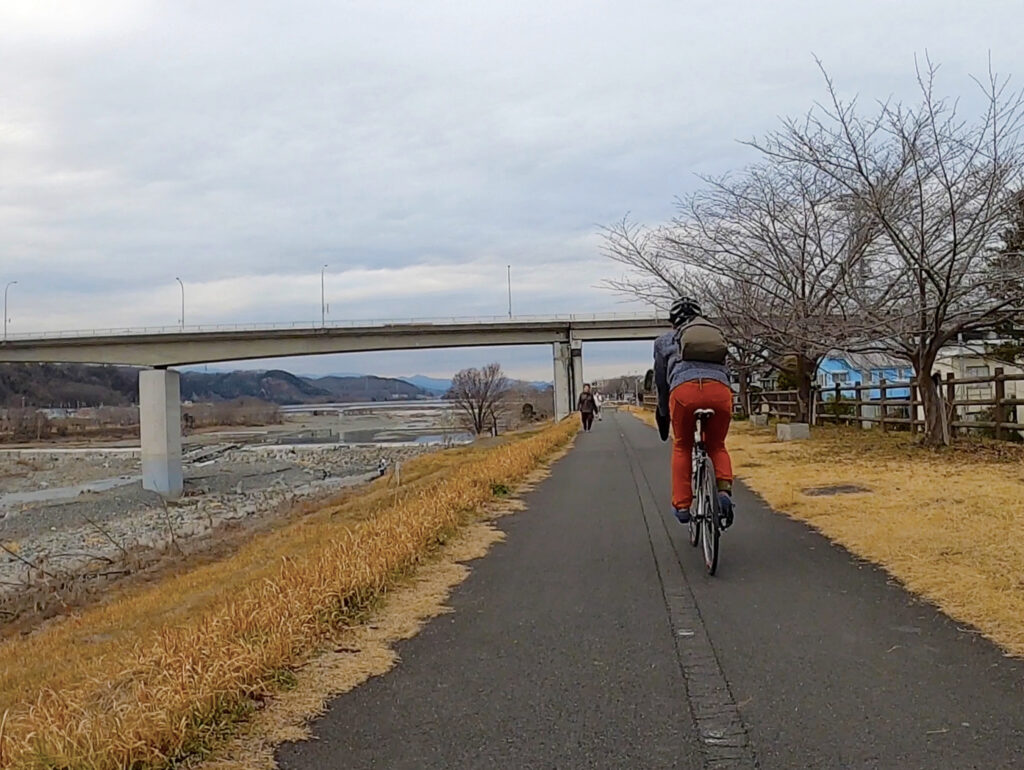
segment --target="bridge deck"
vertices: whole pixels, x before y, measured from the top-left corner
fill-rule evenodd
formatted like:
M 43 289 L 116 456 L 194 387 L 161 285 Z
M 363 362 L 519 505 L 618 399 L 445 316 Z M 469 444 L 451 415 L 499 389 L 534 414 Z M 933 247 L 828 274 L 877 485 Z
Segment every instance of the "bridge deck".
M 530 510 L 501 520 L 509 538 L 474 566 L 474 573 L 452 595 L 453 614 L 440 617 L 399 648 L 402 661 L 394 670 L 342 697 L 314 725 L 315 741 L 286 745 L 277 753 L 282 768 L 601 767 L 842 767 L 1024 767 L 1024 666 L 916 599 L 801 524 L 774 514 L 741 487 L 738 524 L 724 538 L 720 575 L 709 580 L 679 525 L 665 515 L 668 488 L 667 449 L 650 429 L 626 415 L 605 417 L 527 500 Z
M 113 364 L 163 367 L 236 360 L 352 352 L 562 343 L 651 339 L 665 330 L 667 322 L 653 315 L 566 316 L 493 319 L 452 319 L 430 322 L 373 322 L 333 323 L 324 326 L 288 325 L 165 328 L 58 332 L 28 336 L 13 336 L 0 342 L 0 362 L 51 362 Z

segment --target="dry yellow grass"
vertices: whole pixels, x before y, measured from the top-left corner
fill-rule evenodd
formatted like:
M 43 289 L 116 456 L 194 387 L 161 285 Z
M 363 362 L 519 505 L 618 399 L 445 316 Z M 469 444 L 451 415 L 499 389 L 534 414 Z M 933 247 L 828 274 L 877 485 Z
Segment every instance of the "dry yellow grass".
M 502 533 L 490 524 L 480 522 L 464 527 L 439 559 L 417 570 L 414 578 L 389 594 L 384 606 L 360 626 L 338 633 L 325 650 L 296 671 L 296 687 L 278 695 L 215 755 L 200 764 L 198 770 L 275 770 L 274 751 L 282 742 L 305 740 L 310 737 L 307 721 L 323 712 L 329 699 L 353 689 L 370 678 L 384 674 L 399 662 L 392 645 L 396 642 L 414 636 L 426 621 L 446 611 L 445 602 L 452 588 L 467 577 L 469 570 L 462 562 L 482 557 L 492 545 L 502 539 Z
M 144 768 L 161 766 L 173 758 L 199 752 L 220 741 L 229 725 L 252 709 L 254 703 L 293 682 L 291 670 L 340 628 L 357 623 L 392 586 L 431 554 L 499 490 L 524 480 L 539 462 L 570 440 L 577 427 L 572 420 L 482 451 L 469 449 L 427 456 L 403 469 L 404 487 L 399 493 L 380 483 L 367 495 L 307 516 L 253 541 L 231 558 L 190 571 L 26 638 L 0 645 L 0 767 Z
M 913 592 L 932 601 L 953 618 L 972 625 L 1013 655 L 1024 655 L 1024 452 L 1019 447 L 993 442 L 967 442 L 951 450 L 931 451 L 916 446 L 909 434 L 884 434 L 852 428 L 814 428 L 811 441 L 778 443 L 771 432 L 738 422 L 731 431 L 729 445 L 737 475 L 778 511 L 808 523 L 855 554 L 880 565 Z M 865 488 L 864 492 L 830 495 L 807 494 L 814 489 L 844 485 Z
M 657 427 L 653 411 L 633 406 L 627 405 L 620 408 L 632 414 L 645 423 L 654 428 Z

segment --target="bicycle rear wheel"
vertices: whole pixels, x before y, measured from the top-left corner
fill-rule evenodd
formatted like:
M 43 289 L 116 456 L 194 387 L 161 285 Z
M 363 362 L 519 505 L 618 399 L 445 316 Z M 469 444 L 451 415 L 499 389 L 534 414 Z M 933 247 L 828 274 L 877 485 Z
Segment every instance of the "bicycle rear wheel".
M 718 495 L 713 464 L 709 457 L 704 457 L 700 473 L 701 481 L 699 494 L 701 514 L 700 529 L 703 530 L 700 534 L 703 544 L 703 553 L 706 570 L 709 575 L 714 575 L 717 569 L 719 557 L 720 515 Z
M 688 525 L 689 544 L 694 547 L 698 546 L 700 540 L 701 526 L 701 502 L 699 491 L 702 487 L 701 475 L 702 467 L 700 460 L 700 454 L 695 450 L 692 455 L 691 484 L 692 497 L 690 509 L 691 516 Z

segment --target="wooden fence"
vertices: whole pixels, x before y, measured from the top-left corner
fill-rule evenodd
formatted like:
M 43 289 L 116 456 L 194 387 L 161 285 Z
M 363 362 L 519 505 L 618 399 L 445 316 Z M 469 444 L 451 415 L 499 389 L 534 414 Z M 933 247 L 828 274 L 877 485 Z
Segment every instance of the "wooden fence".
M 916 382 L 889 382 L 883 379 L 876 383 L 836 385 L 828 388 L 814 387 L 812 417 L 813 424 L 836 423 L 860 424 L 864 427 L 880 426 L 882 430 L 923 430 L 923 408 Z M 996 368 L 993 375 L 957 378 L 949 372 L 941 383 L 940 394 L 952 432 L 982 430 L 999 439 L 1019 438 L 1024 431 L 1024 422 L 1018 421 L 1017 408 L 1024 405 L 1024 374 L 1006 374 L 1002 368 Z M 794 390 L 755 391 L 750 394 L 752 414 L 766 414 L 775 419 L 795 419 L 797 415 L 798 392 Z M 644 396 L 644 408 L 655 409 L 656 399 L 651 393 Z M 734 408 L 738 413 L 738 401 L 734 401 Z
M 923 407 L 916 382 L 889 382 L 883 379 L 876 383 L 835 385 L 829 388 L 815 388 L 813 400 L 813 423 L 818 424 L 829 422 L 859 424 L 865 427 L 879 426 L 884 430 L 896 429 L 917 431 L 923 429 Z M 1024 392 L 1024 386 L 1018 388 L 1016 383 L 1024 383 L 1024 374 L 1006 374 L 1002 368 L 997 368 L 992 376 L 958 378 L 949 372 L 940 384 L 940 396 L 946 409 L 947 421 L 952 431 L 988 430 L 998 439 L 1015 438 L 1024 428 L 1024 423 L 1018 422 L 1017 407 L 1024 405 L 1024 398 L 1016 397 Z M 796 414 L 796 391 L 759 392 L 753 396 L 753 413 L 766 413 L 773 417 L 793 419 Z
M 657 397 L 652 393 L 645 393 L 643 396 L 642 407 L 647 410 L 654 411 L 657 406 Z M 738 395 L 734 394 L 733 403 L 733 414 L 736 415 L 741 413 L 740 403 Z M 781 391 L 785 393 L 789 391 Z

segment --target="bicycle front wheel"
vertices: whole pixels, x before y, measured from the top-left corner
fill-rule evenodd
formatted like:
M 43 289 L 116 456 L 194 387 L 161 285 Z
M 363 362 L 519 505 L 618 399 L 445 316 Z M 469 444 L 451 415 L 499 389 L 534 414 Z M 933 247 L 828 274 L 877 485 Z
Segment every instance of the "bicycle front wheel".
M 709 457 L 704 457 L 701 472 L 701 481 L 699 494 L 701 511 L 700 536 L 703 543 L 703 553 L 706 570 L 709 575 L 714 575 L 717 569 L 719 557 L 720 515 L 718 495 L 713 464 Z
M 703 468 L 698 452 L 694 451 L 692 458 L 691 479 L 692 500 L 690 510 L 691 514 L 688 529 L 690 546 L 697 547 L 700 542 L 702 502 L 699 492 L 702 487 L 702 480 L 701 473 Z

